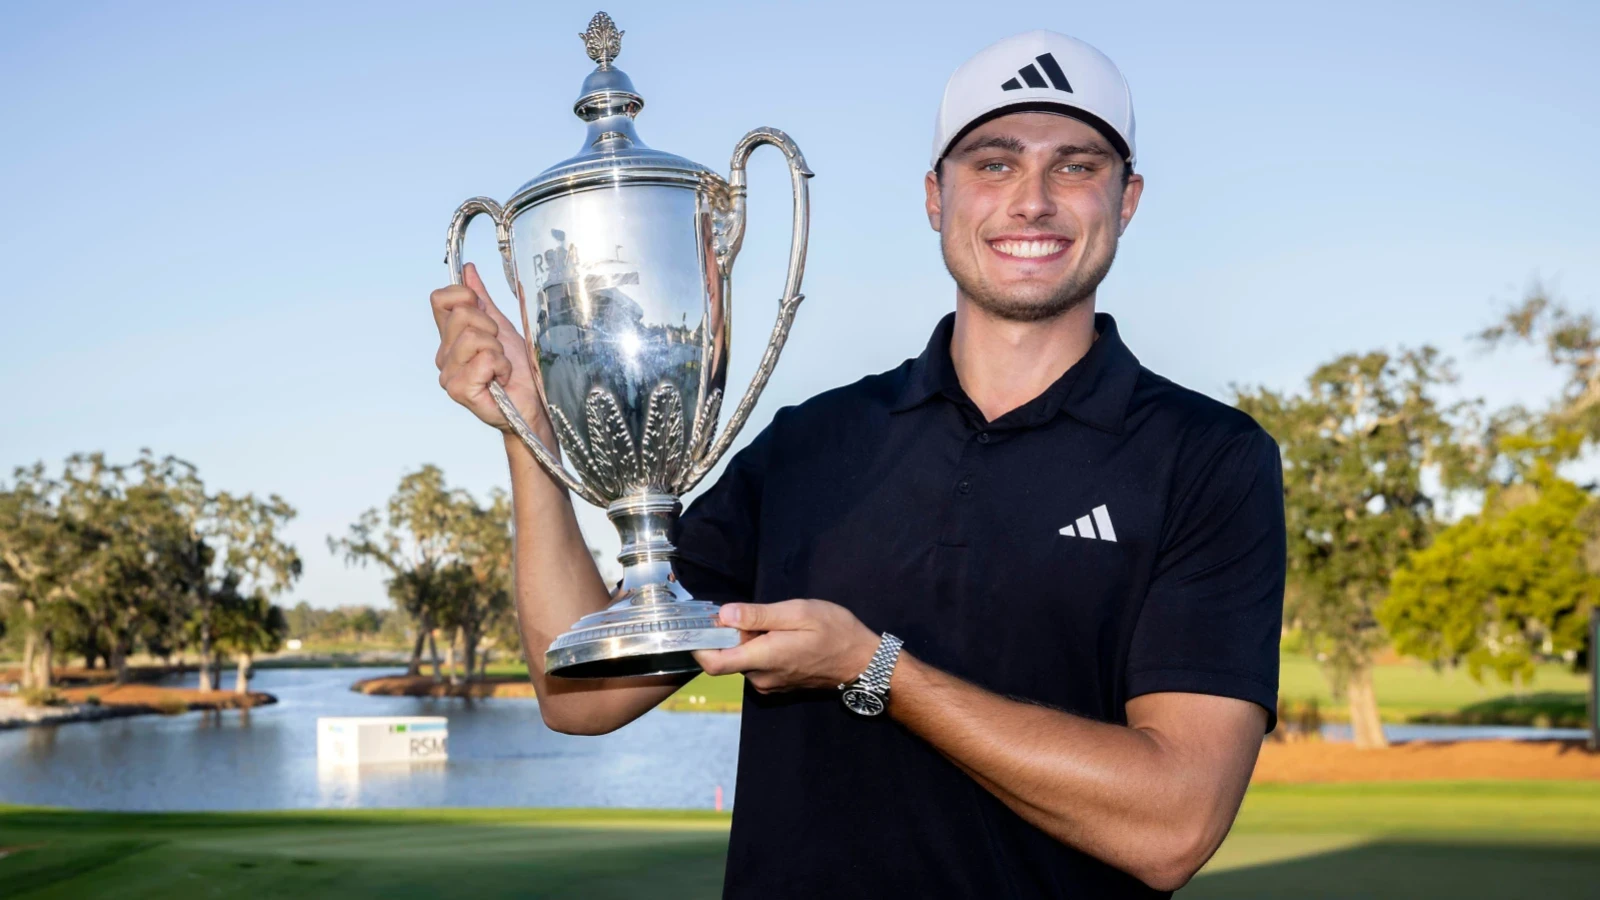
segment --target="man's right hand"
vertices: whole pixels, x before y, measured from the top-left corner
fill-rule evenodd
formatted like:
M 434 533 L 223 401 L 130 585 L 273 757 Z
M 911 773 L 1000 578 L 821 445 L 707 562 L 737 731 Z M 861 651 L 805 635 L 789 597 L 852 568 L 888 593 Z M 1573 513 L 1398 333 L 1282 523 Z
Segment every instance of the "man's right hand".
M 538 389 L 533 380 L 525 343 L 512 322 L 494 305 L 474 265 L 467 264 L 463 272 L 464 285 L 453 285 L 432 291 L 430 301 L 441 339 L 435 362 L 440 372 L 440 384 L 450 396 L 486 423 L 509 434 L 512 430 L 488 391 L 491 382 L 499 382 L 534 432 L 553 448 Z

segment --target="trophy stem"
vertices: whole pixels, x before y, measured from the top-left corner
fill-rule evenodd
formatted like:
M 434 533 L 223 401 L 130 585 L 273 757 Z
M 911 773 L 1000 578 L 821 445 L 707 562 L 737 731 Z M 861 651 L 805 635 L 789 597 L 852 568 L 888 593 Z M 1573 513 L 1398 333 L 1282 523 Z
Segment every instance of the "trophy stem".
M 604 678 L 698 672 L 692 651 L 738 646 L 739 631 L 721 625 L 715 604 L 694 599 L 671 571 L 675 547 L 668 539 L 682 506 L 674 495 L 644 491 L 618 499 L 607 506 L 607 514 L 619 531 L 623 546 L 618 558 L 624 568 L 622 584 L 612 593 L 613 601 L 605 610 L 586 616 L 553 642 L 545 655 L 545 671 L 551 675 L 567 678 Z
M 693 599 L 677 581 L 670 565 L 676 549 L 668 538 L 681 510 L 681 502 L 673 495 L 643 492 L 621 498 L 607 506 L 607 515 L 619 532 L 622 547 L 617 559 L 623 567 L 623 581 L 613 597 L 617 602 L 635 605 Z

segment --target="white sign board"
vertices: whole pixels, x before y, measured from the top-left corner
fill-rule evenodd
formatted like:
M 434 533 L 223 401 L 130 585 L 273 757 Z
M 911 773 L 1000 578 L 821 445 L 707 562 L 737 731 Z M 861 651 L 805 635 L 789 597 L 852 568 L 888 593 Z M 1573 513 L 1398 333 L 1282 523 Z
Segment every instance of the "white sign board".
M 342 765 L 442 761 L 447 759 L 448 721 L 445 717 L 319 717 L 317 721 L 317 750 L 319 763 Z

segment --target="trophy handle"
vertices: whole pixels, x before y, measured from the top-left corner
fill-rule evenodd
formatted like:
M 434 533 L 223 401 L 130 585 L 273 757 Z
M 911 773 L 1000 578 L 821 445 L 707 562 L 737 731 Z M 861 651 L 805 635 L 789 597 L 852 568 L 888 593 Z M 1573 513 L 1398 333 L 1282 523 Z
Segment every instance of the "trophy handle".
M 488 215 L 495 224 L 497 240 L 507 281 L 521 299 L 511 242 L 510 225 L 500 204 L 487 197 L 474 197 L 464 202 L 454 213 L 448 230 L 446 262 L 454 285 L 464 284 L 462 246 L 468 224 L 479 214 Z M 498 382 L 490 381 L 489 388 L 491 396 L 513 430 L 529 448 L 538 462 L 565 487 L 592 503 L 604 507 L 607 503 L 567 471 L 557 454 L 546 447 L 532 431 L 524 418 L 511 402 L 503 387 Z M 529 366 L 541 405 L 545 402 L 541 375 L 530 354 Z
M 753 151 L 763 144 L 775 146 L 783 152 L 789 165 L 793 197 L 793 227 L 787 275 L 775 325 L 753 378 L 731 415 L 726 427 L 703 456 L 686 475 L 679 489 L 681 495 L 699 483 L 719 461 L 743 427 L 772 373 L 786 341 L 799 305 L 804 297 L 799 291 L 804 269 L 809 229 L 809 197 L 807 180 L 815 175 L 809 169 L 799 148 L 787 134 L 775 128 L 761 127 L 748 132 L 738 143 L 733 152 L 728 182 L 733 205 L 724 266 L 729 269 L 741 246 L 746 219 L 747 176 L 746 165 Z

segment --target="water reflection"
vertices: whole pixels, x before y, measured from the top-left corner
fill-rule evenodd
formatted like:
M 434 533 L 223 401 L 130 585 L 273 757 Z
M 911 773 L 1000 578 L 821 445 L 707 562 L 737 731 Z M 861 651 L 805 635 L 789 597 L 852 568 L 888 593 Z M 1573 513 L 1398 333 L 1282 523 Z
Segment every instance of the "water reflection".
M 394 669 L 260 670 L 251 688 L 275 694 L 281 702 L 253 710 L 138 717 L 0 732 L 0 802 L 130 810 L 473 806 L 605 806 L 710 808 L 720 784 L 731 803 L 738 739 L 737 715 L 652 712 L 616 734 L 595 738 L 560 735 L 545 728 L 533 701 L 370 697 L 348 691 L 351 682 Z M 450 721 L 450 758 L 447 763 L 325 771 L 316 763 L 316 717 L 354 715 L 443 715 Z

